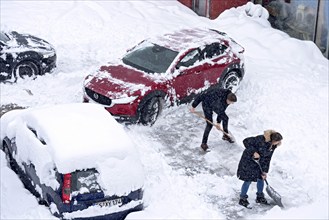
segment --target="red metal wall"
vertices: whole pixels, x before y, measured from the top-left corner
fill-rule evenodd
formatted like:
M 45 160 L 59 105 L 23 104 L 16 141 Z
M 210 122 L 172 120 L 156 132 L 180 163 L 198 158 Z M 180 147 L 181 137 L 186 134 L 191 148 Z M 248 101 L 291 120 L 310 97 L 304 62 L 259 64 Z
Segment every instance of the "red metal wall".
M 193 0 L 178 0 L 179 2 L 188 7 L 192 9 L 193 4 Z
M 220 14 L 227 9 L 234 7 L 242 6 L 243 5 L 250 1 L 248 0 L 210 0 L 210 14 L 209 12 L 210 19 L 214 19 L 218 17 L 219 13 Z
M 209 0 L 210 3 L 209 16 L 210 19 L 214 19 L 218 17 L 218 15 L 227 9 L 234 7 L 236 7 L 241 6 L 245 4 L 250 0 Z M 193 11 L 193 0 L 177 0 L 181 3 L 189 8 L 191 8 Z

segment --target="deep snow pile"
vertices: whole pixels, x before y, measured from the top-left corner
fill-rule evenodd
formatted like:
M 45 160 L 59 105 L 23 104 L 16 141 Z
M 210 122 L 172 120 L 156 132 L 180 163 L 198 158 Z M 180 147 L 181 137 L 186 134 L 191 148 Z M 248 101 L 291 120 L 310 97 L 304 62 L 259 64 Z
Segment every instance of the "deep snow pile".
M 231 146 L 223 142 L 219 133 L 215 129 L 211 133 L 208 141 L 212 151 L 204 155 L 200 153 L 199 148 L 205 122 L 189 113 L 186 105 L 166 109 L 153 127 L 131 126 L 126 130 L 134 139 L 139 148 L 141 158 L 146 170 L 145 196 L 146 210 L 129 215 L 128 219 L 180 218 L 193 219 L 243 218 L 328 219 L 328 62 L 313 43 L 293 39 L 284 33 L 271 28 L 267 18 L 268 14 L 262 7 L 249 3 L 244 6 L 227 10 L 214 21 L 199 17 L 176 1 L 100 1 L 39 2 L 31 1 L 3 1 L 1 5 L 1 28 L 11 29 L 36 35 L 49 41 L 55 46 L 58 56 L 58 66 L 55 72 L 31 81 L 20 81 L 14 85 L 1 84 L 1 104 L 16 103 L 22 106 L 37 106 L 47 104 L 82 102 L 82 83 L 85 76 L 97 70 L 100 65 L 122 56 L 126 50 L 143 39 L 186 27 L 211 27 L 225 32 L 245 48 L 246 75 L 237 93 L 238 102 L 228 108 L 227 112 L 230 118 L 229 129 L 236 137 L 237 143 Z M 282 210 L 277 207 L 262 213 L 245 211 L 236 205 L 239 191 L 242 183 L 235 176 L 237 165 L 243 150 L 242 141 L 245 137 L 261 134 L 265 129 L 274 128 L 283 134 L 283 145 L 274 153 L 268 178 L 271 185 L 282 195 L 284 204 L 288 209 Z M 51 217 L 46 208 L 38 205 L 22 186 L 3 160 L 4 156 L 1 151 L 1 218 L 23 218 L 30 219 Z M 255 188 L 253 184 L 249 191 L 250 201 L 255 199 Z M 21 201 L 20 208 L 12 207 L 15 200 Z M 29 95 L 25 89 L 30 89 L 33 95 Z

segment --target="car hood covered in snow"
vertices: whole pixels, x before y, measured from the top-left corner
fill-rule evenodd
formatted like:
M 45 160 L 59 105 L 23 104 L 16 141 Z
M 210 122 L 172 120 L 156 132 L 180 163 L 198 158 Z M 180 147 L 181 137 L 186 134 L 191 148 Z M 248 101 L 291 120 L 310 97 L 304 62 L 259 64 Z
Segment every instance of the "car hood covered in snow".
M 5 42 L 6 47 L 3 49 L 7 52 L 20 52 L 29 51 L 33 50 L 38 52 L 47 51 L 54 51 L 54 49 L 52 45 L 46 41 L 37 37 L 27 34 L 21 34 L 14 31 L 12 32 L 3 33 L 10 38 L 10 40 Z
M 113 99 L 123 98 L 126 96 L 139 95 L 144 93 L 150 90 L 154 84 L 155 77 L 153 77 L 136 69 L 134 69 L 125 65 L 111 65 L 107 66 L 102 66 L 99 71 L 93 76 L 88 76 L 85 82 L 85 87 L 91 89 L 96 92 L 103 95 Z

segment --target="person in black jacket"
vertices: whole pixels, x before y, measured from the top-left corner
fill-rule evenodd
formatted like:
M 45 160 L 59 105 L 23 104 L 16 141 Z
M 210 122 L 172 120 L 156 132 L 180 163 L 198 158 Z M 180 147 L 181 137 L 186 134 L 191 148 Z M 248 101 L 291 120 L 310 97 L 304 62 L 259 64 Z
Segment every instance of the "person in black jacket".
M 256 203 L 267 204 L 267 200 L 265 199 L 263 191 L 264 185 L 264 179 L 266 179 L 268 171 L 270 166 L 270 162 L 273 154 L 276 148 L 281 144 L 282 136 L 281 134 L 273 130 L 264 131 L 264 135 L 259 135 L 255 137 L 249 137 L 243 140 L 243 143 L 246 149 L 244 150 L 238 166 L 237 175 L 239 179 L 244 181 L 241 190 L 239 204 L 248 207 L 249 203 L 247 199 L 248 197 L 247 193 L 251 182 L 257 182 L 257 192 Z M 264 173 L 262 173 L 258 164 L 253 160 L 258 160 L 259 163 Z
M 223 135 L 223 140 L 230 141 L 228 142 L 233 143 L 233 140 L 227 134 L 229 133 L 228 128 L 228 124 L 229 118 L 225 112 L 226 108 L 231 104 L 237 101 L 237 96 L 228 89 L 222 89 L 218 87 L 215 87 L 210 89 L 196 97 L 192 104 L 191 112 L 195 112 L 195 108 L 202 102 L 202 107 L 204 114 L 205 118 L 213 123 L 213 112 L 217 113 L 217 129 L 220 129 L 220 124 L 223 120 L 223 129 L 226 134 Z M 209 134 L 213 126 L 212 124 L 207 121 L 207 124 L 203 135 L 201 147 L 205 152 L 208 148 L 207 142 Z

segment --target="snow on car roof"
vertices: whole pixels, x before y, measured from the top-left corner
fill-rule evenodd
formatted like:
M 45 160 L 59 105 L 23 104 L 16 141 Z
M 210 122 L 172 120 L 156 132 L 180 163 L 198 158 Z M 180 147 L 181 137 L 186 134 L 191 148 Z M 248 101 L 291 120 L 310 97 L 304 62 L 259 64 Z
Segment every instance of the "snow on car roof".
M 26 161 L 31 160 L 36 166 L 43 167 L 48 163 L 55 163 L 58 171 L 61 173 L 68 173 L 80 169 L 98 167 L 102 161 L 108 160 L 110 157 L 114 160 L 125 160 L 127 163 L 127 158 L 131 156 L 132 165 L 136 167 L 135 159 L 138 155 L 133 142 L 125 132 L 122 125 L 118 124 L 112 116 L 101 106 L 96 104 L 82 103 L 77 103 L 73 104 L 66 104 L 49 107 L 19 110 L 14 110 L 3 115 L 1 119 L 1 140 L 6 136 L 10 138 L 16 137 L 17 153 L 21 160 Z M 32 137 L 36 140 L 34 143 L 26 143 L 31 141 Z M 21 146 L 27 146 L 28 150 Z
M 175 32 L 166 34 L 162 36 L 159 36 L 153 39 L 151 39 L 152 42 L 162 46 L 164 46 L 178 52 L 192 47 L 197 47 L 204 44 L 205 43 L 211 43 L 220 41 L 224 40 L 228 42 L 232 42 L 230 38 L 226 36 L 226 34 L 221 32 L 209 29 L 206 29 L 197 28 L 193 29 L 184 29 L 176 31 Z

